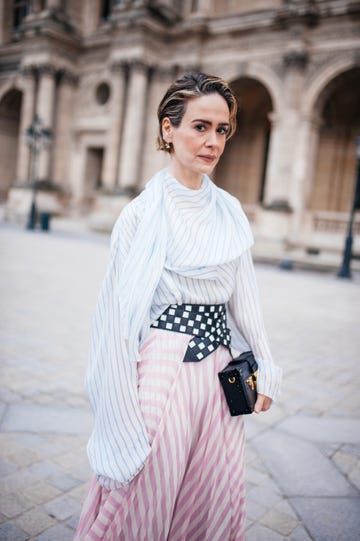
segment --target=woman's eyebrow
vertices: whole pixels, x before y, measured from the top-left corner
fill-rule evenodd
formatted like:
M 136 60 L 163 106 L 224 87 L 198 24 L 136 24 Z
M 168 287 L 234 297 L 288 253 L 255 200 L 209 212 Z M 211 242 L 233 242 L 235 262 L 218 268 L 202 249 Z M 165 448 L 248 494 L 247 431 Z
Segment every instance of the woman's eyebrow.
M 208 125 L 212 125 L 212 122 L 208 120 L 202 119 L 196 119 L 192 120 L 192 123 L 196 122 L 200 122 Z M 230 124 L 226 122 L 221 122 L 217 124 L 221 126 L 230 126 Z

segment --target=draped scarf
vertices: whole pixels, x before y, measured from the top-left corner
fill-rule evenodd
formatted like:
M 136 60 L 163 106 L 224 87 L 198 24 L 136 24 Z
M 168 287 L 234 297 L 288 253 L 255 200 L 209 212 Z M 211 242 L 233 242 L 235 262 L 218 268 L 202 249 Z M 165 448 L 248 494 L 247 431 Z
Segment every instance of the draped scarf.
M 144 208 L 130 249 L 118 276 L 118 289 L 121 308 L 121 333 L 127 344 L 129 360 L 138 361 L 140 344 L 145 340 L 150 328 L 150 309 L 155 290 L 165 267 L 182 275 L 199 277 L 204 269 L 226 263 L 237 258 L 253 244 L 253 238 L 248 221 L 237 199 L 215 185 L 208 176 L 203 175 L 201 191 L 204 204 L 192 211 L 191 204 L 187 204 L 185 196 L 183 205 L 172 195 L 173 189 L 180 185 L 185 194 L 189 189 L 179 183 L 170 173 L 168 169 L 162 169 L 146 185 L 141 195 L 144 201 Z

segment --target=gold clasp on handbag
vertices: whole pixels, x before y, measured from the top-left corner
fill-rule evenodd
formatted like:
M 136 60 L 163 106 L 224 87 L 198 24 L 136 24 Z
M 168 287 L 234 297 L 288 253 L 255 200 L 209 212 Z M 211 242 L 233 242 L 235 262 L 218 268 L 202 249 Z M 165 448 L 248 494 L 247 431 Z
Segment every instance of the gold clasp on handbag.
M 229 377 L 228 380 L 230 384 L 231 382 L 231 384 L 235 383 L 236 379 L 235 377 Z
M 246 381 L 249 386 L 252 389 L 250 390 L 255 390 L 256 386 L 256 382 L 257 372 L 255 372 L 255 373 L 249 376 Z

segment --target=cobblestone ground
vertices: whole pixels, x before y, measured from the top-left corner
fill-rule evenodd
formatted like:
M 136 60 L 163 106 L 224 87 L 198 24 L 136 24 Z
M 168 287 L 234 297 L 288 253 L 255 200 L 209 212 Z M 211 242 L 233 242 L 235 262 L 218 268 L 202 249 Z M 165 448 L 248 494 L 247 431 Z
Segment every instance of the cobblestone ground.
M 56 231 L 49 233 L 29 232 L 0 223 L 0 357 L 1 361 L 0 444 L 1 453 L 0 536 L 1 541 L 64 541 L 72 539 L 90 474 L 84 450 L 92 421 L 83 388 L 91 316 L 108 257 L 107 238 L 93 235 L 77 235 Z M 359 506 L 360 475 L 359 364 L 360 276 L 350 281 L 339 280 L 332 275 L 297 271 L 287 272 L 275 268 L 257 265 L 257 272 L 266 323 L 274 355 L 284 370 L 284 385 L 281 398 L 268 413 L 247 417 L 248 541 L 348 541 L 357 540 L 360 531 Z

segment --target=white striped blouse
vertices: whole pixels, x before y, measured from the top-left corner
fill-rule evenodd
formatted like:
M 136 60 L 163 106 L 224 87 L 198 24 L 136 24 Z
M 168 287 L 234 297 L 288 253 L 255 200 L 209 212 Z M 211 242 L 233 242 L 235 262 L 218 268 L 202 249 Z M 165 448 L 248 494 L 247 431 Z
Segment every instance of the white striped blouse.
M 89 365 L 86 380 L 90 401 L 95 414 L 95 425 L 87 447 L 90 463 L 103 486 L 111 488 L 126 484 L 139 472 L 150 451 L 147 435 L 138 402 L 136 362 L 129 362 L 127 342 L 121 335 L 121 300 L 118 287 L 120 270 L 133 244 L 139 222 L 145 211 L 145 198 L 142 193 L 124 209 L 114 229 L 111 245 L 111 259 L 101 289 L 94 317 L 90 346 Z M 282 370 L 273 362 L 263 321 L 250 249 L 246 249 L 237 257 L 219 264 L 197 265 L 186 269 L 180 265 L 177 251 L 182 241 L 174 241 L 178 235 L 185 237 L 183 251 L 193 244 L 196 250 L 198 238 L 202 233 L 201 225 L 214 193 L 214 185 L 205 178 L 200 190 L 190 190 L 171 177 L 167 177 L 165 202 L 168 232 L 165 261 L 152 297 L 148 320 L 149 324 L 156 320 L 169 304 L 191 303 L 196 304 L 226 304 L 228 323 L 232 337 L 232 348 L 239 352 L 252 349 L 259 365 L 258 391 L 274 399 L 278 397 Z M 210 235 L 208 241 L 216 252 L 216 240 L 229 234 L 229 230 L 215 234 L 207 229 L 203 236 Z M 143 280 L 147 280 L 146 268 L 143 272 Z

